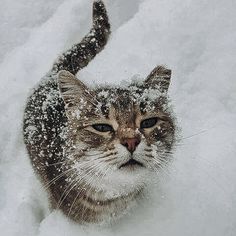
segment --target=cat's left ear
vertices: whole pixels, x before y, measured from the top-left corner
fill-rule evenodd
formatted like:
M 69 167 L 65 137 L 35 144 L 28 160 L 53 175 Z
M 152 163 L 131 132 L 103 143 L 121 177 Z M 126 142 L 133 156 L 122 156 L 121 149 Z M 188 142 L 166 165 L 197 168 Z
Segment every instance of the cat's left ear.
M 144 82 L 145 87 L 153 88 L 154 89 L 158 88 L 161 92 L 167 92 L 170 84 L 171 74 L 171 70 L 168 69 L 163 66 L 157 66 L 157 67 L 152 70 L 152 71 L 148 76 Z
M 93 100 L 94 96 L 88 87 L 74 76 L 74 75 L 67 71 L 63 70 L 59 72 L 58 77 L 58 85 L 60 93 L 65 103 L 66 107 L 67 108 L 80 107 L 80 105 L 84 105 L 82 103 L 90 102 Z

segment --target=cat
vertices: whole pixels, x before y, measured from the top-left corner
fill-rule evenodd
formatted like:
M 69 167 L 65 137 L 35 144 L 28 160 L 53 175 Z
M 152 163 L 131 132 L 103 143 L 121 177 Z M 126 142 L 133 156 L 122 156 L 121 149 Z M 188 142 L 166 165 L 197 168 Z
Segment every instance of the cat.
M 69 218 L 78 223 L 95 223 L 110 222 L 124 215 L 139 198 L 152 174 L 165 167 L 171 158 L 176 137 L 175 117 L 170 105 L 167 93 L 171 76 L 171 71 L 163 66 L 157 66 L 143 82 L 132 82 L 128 87 L 108 86 L 98 86 L 92 89 L 74 76 L 84 67 L 103 49 L 107 42 L 110 34 L 110 25 L 104 3 L 100 0 L 93 2 L 93 25 L 91 30 L 80 42 L 64 53 L 57 59 L 52 68 L 40 82 L 29 97 L 25 108 L 23 126 L 24 141 L 34 170 L 48 194 L 52 209 L 59 209 Z

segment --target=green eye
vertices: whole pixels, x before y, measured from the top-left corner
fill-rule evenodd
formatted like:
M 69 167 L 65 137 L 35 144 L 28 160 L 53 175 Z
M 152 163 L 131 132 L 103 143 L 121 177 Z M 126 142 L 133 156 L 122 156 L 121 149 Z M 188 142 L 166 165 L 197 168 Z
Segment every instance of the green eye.
M 105 124 L 95 124 L 91 126 L 96 130 L 100 132 L 106 132 L 113 131 L 113 127 L 111 125 Z
M 146 128 L 150 128 L 156 125 L 156 124 L 158 120 L 158 118 L 156 117 L 152 118 L 146 119 L 142 121 L 141 122 L 140 127 L 141 129 Z

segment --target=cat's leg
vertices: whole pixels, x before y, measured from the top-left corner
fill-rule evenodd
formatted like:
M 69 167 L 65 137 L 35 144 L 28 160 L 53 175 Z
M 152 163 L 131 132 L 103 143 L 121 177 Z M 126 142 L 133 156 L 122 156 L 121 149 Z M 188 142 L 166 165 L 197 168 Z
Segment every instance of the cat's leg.
M 93 24 L 92 28 L 88 34 L 83 38 L 81 42 L 75 45 L 70 49 L 61 55 L 58 59 L 54 64 L 52 68 L 52 72 L 55 73 L 59 72 L 61 70 L 66 70 L 70 72 L 75 75 L 78 71 L 84 67 L 103 49 L 107 42 L 108 38 L 110 34 L 110 26 L 108 17 L 104 3 L 100 0 L 96 0 L 93 4 Z

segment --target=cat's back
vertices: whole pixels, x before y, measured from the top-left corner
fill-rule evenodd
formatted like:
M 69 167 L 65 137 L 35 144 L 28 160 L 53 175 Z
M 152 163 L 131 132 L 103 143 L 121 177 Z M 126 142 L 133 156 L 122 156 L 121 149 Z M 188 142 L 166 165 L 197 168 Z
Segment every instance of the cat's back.
M 64 140 L 62 134 L 66 126 L 67 120 L 65 113 L 64 104 L 62 99 L 59 94 L 57 83 L 56 75 L 50 74 L 45 76 L 36 87 L 33 92 L 29 97 L 25 108 L 23 124 L 23 129 L 24 141 L 31 158 L 32 163 L 37 172 L 41 172 L 46 170 L 45 166 L 50 165 L 50 163 L 55 162 L 60 159 L 63 147 Z

